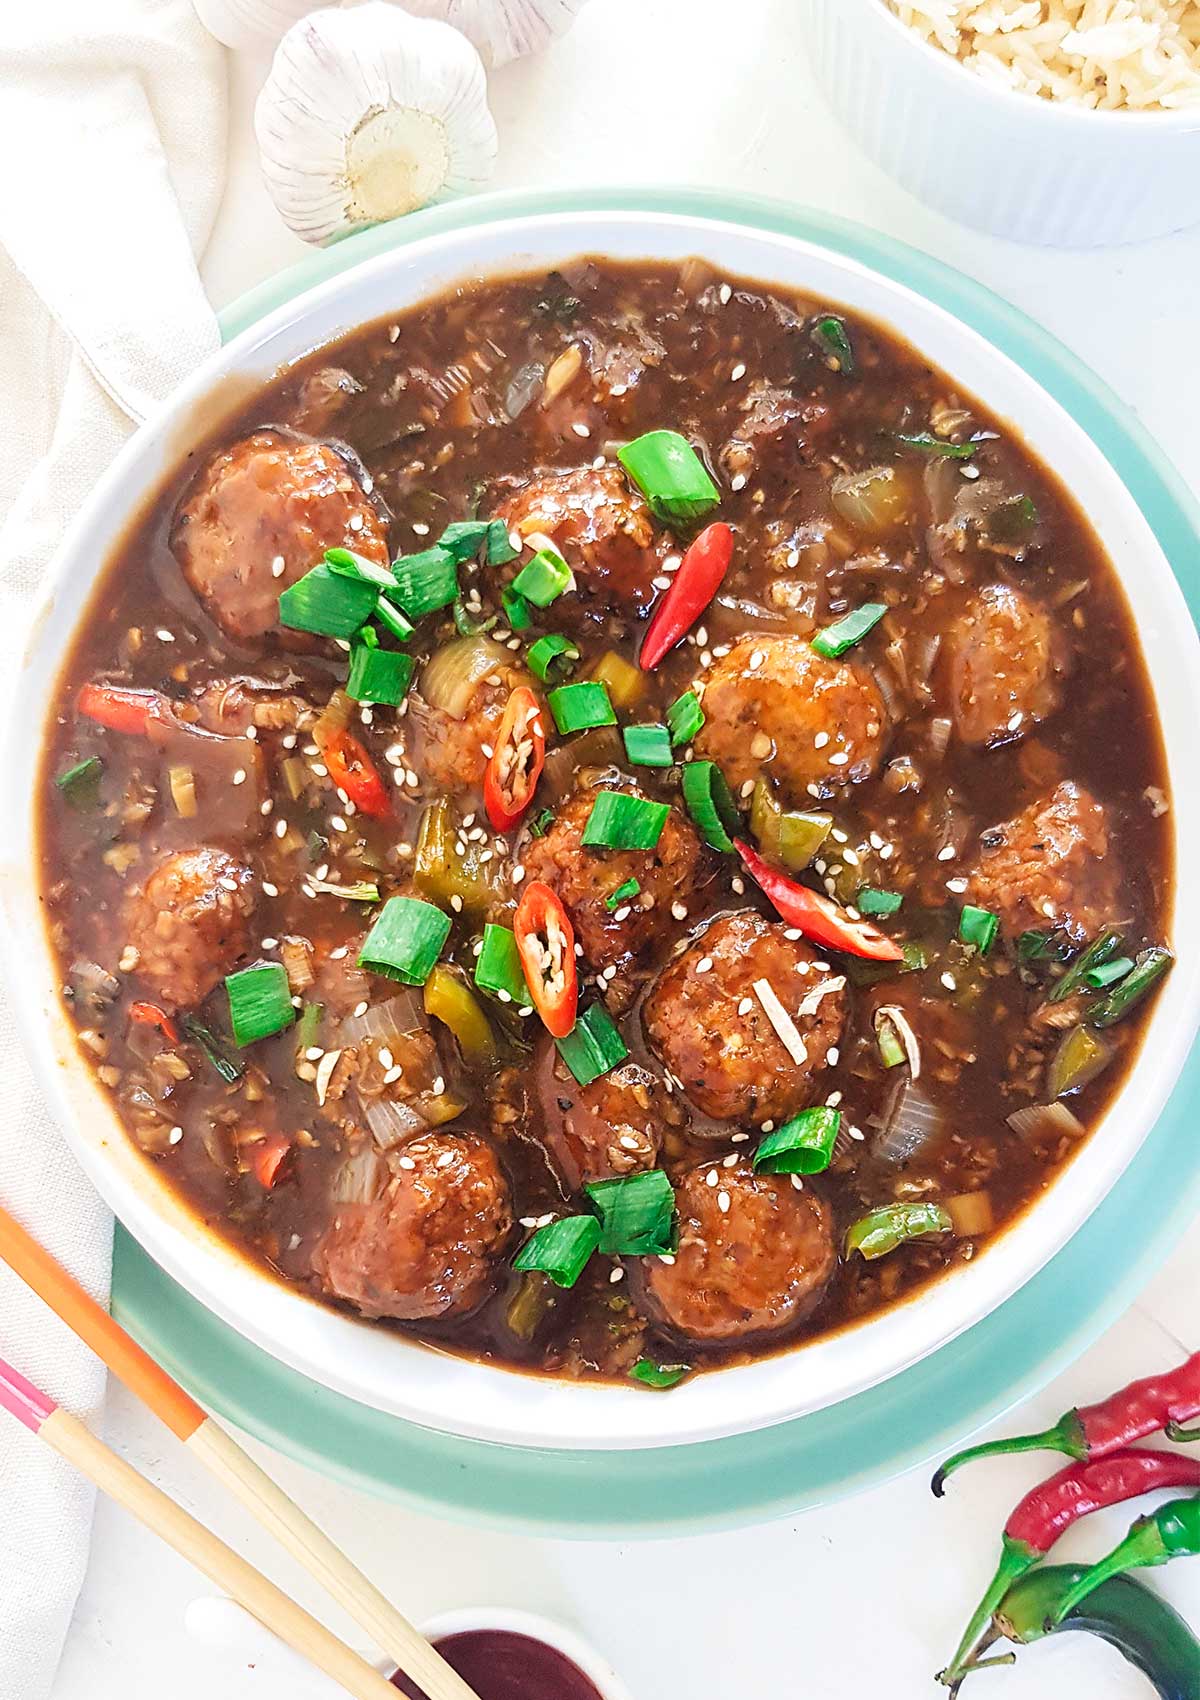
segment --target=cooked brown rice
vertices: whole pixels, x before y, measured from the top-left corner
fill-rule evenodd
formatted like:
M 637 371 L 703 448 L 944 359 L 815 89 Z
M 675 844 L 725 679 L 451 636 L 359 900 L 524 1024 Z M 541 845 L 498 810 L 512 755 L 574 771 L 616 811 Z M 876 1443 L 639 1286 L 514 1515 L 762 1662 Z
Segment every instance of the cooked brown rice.
M 1176 109 L 1200 104 L 1200 4 L 1195 0 L 885 0 L 905 24 L 997 86 L 1099 109 Z

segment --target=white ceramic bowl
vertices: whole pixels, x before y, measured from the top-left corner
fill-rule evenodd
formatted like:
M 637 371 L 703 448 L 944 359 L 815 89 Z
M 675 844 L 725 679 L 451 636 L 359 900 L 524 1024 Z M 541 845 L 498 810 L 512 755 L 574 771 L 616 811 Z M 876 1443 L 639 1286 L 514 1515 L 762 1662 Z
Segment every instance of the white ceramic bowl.
M 1135 241 L 1182 229 L 1200 220 L 1200 110 L 1099 112 L 998 88 L 924 40 L 879 0 L 799 0 L 814 66 L 834 113 L 878 165 L 917 197 L 961 222 L 1017 240 L 1063 247 L 1086 247 Z
M 10 921 L 4 936 L 27 1042 L 43 1087 L 82 1164 L 128 1228 L 165 1270 L 230 1324 L 295 1369 L 360 1401 L 439 1430 L 534 1447 L 612 1449 L 686 1443 L 763 1427 L 845 1399 L 918 1360 L 990 1312 L 1036 1272 L 1085 1220 L 1121 1174 L 1165 1103 L 1194 1035 L 1200 1003 L 1200 883 L 1182 880 L 1173 924 L 1178 964 L 1160 992 L 1148 1041 L 1112 1107 L 1070 1171 L 976 1262 L 875 1319 L 778 1357 L 696 1378 L 661 1398 L 632 1387 L 578 1384 L 514 1374 L 439 1353 L 316 1304 L 248 1263 L 204 1228 L 126 1138 L 103 1091 L 79 1058 L 59 996 L 32 875 L 37 742 L 78 610 L 131 513 L 166 473 L 200 417 L 212 424 L 215 391 L 227 379 L 232 396 L 339 333 L 419 301 L 462 278 L 550 266 L 582 252 L 668 259 L 701 253 L 732 273 L 775 281 L 886 322 L 1015 427 L 1078 496 L 1121 572 L 1144 643 L 1151 653 L 1174 790 L 1173 824 L 1183 870 L 1200 838 L 1200 789 L 1194 784 L 1196 727 L 1200 725 L 1200 650 L 1187 608 L 1149 526 L 1103 457 L 1067 414 L 1008 358 L 943 310 L 858 264 L 799 240 L 699 217 L 617 213 L 546 214 L 423 239 L 370 260 L 272 313 L 216 356 L 126 448 L 79 515 L 36 622 L 14 698 L 24 707 L 5 754 L 9 807 L 0 820 L 0 878 Z

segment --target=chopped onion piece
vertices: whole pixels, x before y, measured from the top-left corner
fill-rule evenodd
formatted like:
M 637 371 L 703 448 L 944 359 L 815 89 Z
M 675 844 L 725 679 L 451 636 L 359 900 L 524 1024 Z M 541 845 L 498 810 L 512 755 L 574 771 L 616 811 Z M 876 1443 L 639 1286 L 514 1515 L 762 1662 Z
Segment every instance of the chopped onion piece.
M 461 720 L 466 717 L 479 682 L 489 675 L 507 667 L 512 658 L 506 649 L 483 633 L 450 641 L 436 651 L 425 666 L 419 685 L 420 694 L 429 705 Z
M 1048 1104 L 1027 1106 L 1009 1115 L 1006 1119 L 1009 1126 L 1021 1137 L 1026 1138 L 1036 1135 L 1066 1136 L 1075 1139 L 1082 1139 L 1086 1133 L 1085 1127 L 1073 1113 L 1061 1102 Z
M 761 979 L 754 982 L 752 987 L 766 1015 L 777 1035 L 797 1066 L 803 1066 L 807 1060 L 807 1048 L 793 1020 L 784 1007 L 768 980 Z
M 965 1194 L 943 1201 L 943 1206 L 950 1217 L 956 1236 L 960 1238 L 974 1238 L 983 1236 L 991 1232 L 995 1223 L 995 1216 L 989 1192 L 983 1190 Z
M 890 1022 L 899 1037 L 904 1048 L 913 1082 L 919 1078 L 921 1070 L 921 1055 L 919 1043 L 905 1013 L 898 1005 L 881 1005 L 875 1012 L 873 1019 L 874 1027 L 877 1034 L 885 1021 Z
M 315 1083 L 318 1105 L 324 1107 L 332 1074 L 342 1054 L 341 1049 L 326 1051 L 318 1064 Z

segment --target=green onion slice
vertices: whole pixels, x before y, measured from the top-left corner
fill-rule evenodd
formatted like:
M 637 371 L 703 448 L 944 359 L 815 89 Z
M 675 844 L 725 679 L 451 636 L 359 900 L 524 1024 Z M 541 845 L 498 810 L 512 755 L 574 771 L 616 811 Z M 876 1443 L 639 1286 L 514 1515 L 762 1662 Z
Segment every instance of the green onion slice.
M 862 887 L 857 892 L 854 903 L 861 915 L 886 916 L 896 913 L 904 903 L 902 894 L 888 890 L 870 887 Z
M 1041 961 L 1062 962 L 1071 955 L 1071 945 L 1069 937 L 1062 928 L 1040 929 L 1029 930 L 1021 934 L 1017 942 L 1017 955 L 1021 962 L 1037 962 Z
M 1089 969 L 1083 976 L 1083 984 L 1090 989 L 1102 991 L 1125 977 L 1134 967 L 1134 959 L 1127 956 L 1121 956 Z
M 595 1002 L 580 1014 L 571 1033 L 564 1038 L 555 1040 L 556 1047 L 576 1080 L 582 1086 L 586 1086 L 622 1062 L 629 1053 L 614 1022 L 603 1004 Z
M 393 563 L 397 599 L 407 615 L 414 620 L 453 603 L 458 594 L 457 562 L 453 554 L 438 544 L 414 554 L 401 557 Z
M 614 725 L 618 722 L 607 687 L 602 681 L 587 680 L 556 687 L 548 693 L 547 700 L 559 734 L 566 735 L 596 726 Z
M 536 1230 L 517 1254 L 512 1267 L 519 1272 L 540 1271 L 561 1288 L 569 1288 L 574 1286 L 600 1242 L 600 1225 L 594 1216 L 572 1216 L 550 1223 Z
M 477 986 L 495 995 L 503 1002 L 525 1007 L 530 1003 L 530 993 L 521 965 L 514 932 L 509 927 L 489 923 L 484 926 L 482 947 L 475 966 L 474 979 Z
M 684 798 L 690 813 L 708 844 L 721 851 L 732 851 L 734 838 L 743 831 L 741 816 L 732 793 L 719 768 L 712 761 L 685 763 L 681 771 L 681 782 Z
M 995 913 L 973 905 L 965 905 L 962 909 L 959 921 L 958 936 L 962 943 L 976 947 L 982 955 L 987 955 L 994 945 L 1000 926 L 999 917 Z
M 246 1070 L 246 1063 L 230 1055 L 223 1041 L 206 1026 L 189 1013 L 180 1018 L 180 1025 L 187 1034 L 201 1049 L 214 1069 L 226 1084 L 233 1084 L 242 1077 Z
M 640 889 L 640 882 L 635 878 L 630 878 L 620 884 L 605 900 L 605 907 L 611 912 L 619 908 L 639 893 Z
M 963 460 L 971 458 L 975 453 L 979 445 L 974 442 L 957 443 L 948 441 L 929 432 L 909 433 L 897 433 L 897 440 L 903 445 L 935 457 Z
M 686 1364 L 660 1364 L 649 1358 L 641 1358 L 629 1372 L 629 1378 L 648 1388 L 656 1390 L 667 1390 L 679 1384 L 691 1373 L 691 1366 Z
M 673 1245 L 675 1198 L 669 1179 L 662 1169 L 654 1169 L 632 1175 L 586 1184 L 585 1191 L 600 1220 L 601 1234 L 599 1249 L 604 1254 L 638 1256 L 670 1253 Z
M 524 565 L 511 582 L 511 591 L 522 596 L 535 607 L 545 608 L 566 591 L 574 587 L 574 576 L 565 560 L 553 548 L 545 547 L 540 550 Z
M 815 322 L 810 333 L 812 340 L 827 362 L 836 363 L 836 367 L 845 377 L 853 376 L 856 370 L 856 360 L 846 321 L 835 315 L 827 314 L 819 317 Z
M 399 641 L 406 641 L 414 635 L 415 628 L 412 623 L 390 598 L 380 595 L 375 610 L 375 616 L 386 629 Z
M 657 430 L 642 435 L 619 450 L 617 458 L 646 500 L 653 514 L 663 522 L 687 522 L 697 519 L 719 504 L 719 493 L 694 449 L 679 433 L 668 430 Z
M 501 592 L 502 607 L 509 626 L 514 633 L 525 631 L 533 624 L 532 605 L 509 584 Z
M 95 806 L 99 795 L 99 785 L 103 770 L 103 763 L 99 757 L 89 757 L 71 766 L 56 776 L 54 784 L 66 801 L 75 809 L 85 810 Z
M 488 539 L 492 521 L 467 520 L 453 523 L 446 528 L 438 539 L 437 546 L 453 556 L 456 563 L 461 564 L 473 558 Z
M 1124 1017 L 1151 989 L 1172 965 L 1174 957 L 1168 948 L 1155 946 L 1140 952 L 1131 971 L 1090 1010 L 1086 1019 L 1096 1027 L 1107 1027 Z
M 552 683 L 567 677 L 580 657 L 579 647 L 561 634 L 549 634 L 538 639 L 531 647 L 526 658 L 531 671 L 543 682 Z
M 662 724 L 644 724 L 624 727 L 622 734 L 627 758 L 632 765 L 652 767 L 670 767 L 673 762 L 671 739 L 667 726 Z
M 812 640 L 812 648 L 819 654 L 828 659 L 836 659 L 862 640 L 888 612 L 888 605 L 880 603 L 865 603 L 842 619 L 818 633 Z
M 486 561 L 489 566 L 498 566 L 507 564 L 518 557 L 520 551 L 513 546 L 508 529 L 504 522 L 497 518 L 489 522 L 486 543 Z
M 372 584 L 382 591 L 395 590 L 395 580 L 389 567 L 370 560 L 354 551 L 342 546 L 325 550 L 324 561 L 335 573 Z
M 940 1234 L 952 1231 L 952 1220 L 944 1208 L 934 1203 L 895 1203 L 869 1212 L 852 1224 L 846 1236 L 845 1251 L 847 1256 L 858 1251 L 866 1260 L 873 1260 L 893 1251 L 904 1243 L 931 1233 Z
M 666 723 L 674 746 L 685 745 L 692 741 L 705 722 L 705 717 L 698 698 L 693 691 L 687 690 L 666 710 Z
M 423 985 L 441 953 L 450 931 L 451 919 L 434 905 L 423 900 L 396 896 L 388 900 L 364 942 L 357 959 L 358 966 L 410 985 Z
M 460 635 L 469 637 L 485 633 L 493 629 L 498 623 L 498 615 L 493 615 L 478 620 L 469 612 L 461 595 L 456 598 L 452 608 L 452 614 L 456 630 Z
M 1121 952 L 1122 938 L 1119 932 L 1110 928 L 1103 931 L 1076 959 L 1050 991 L 1048 1001 L 1053 1002 L 1061 1001 L 1084 985 L 1087 973 L 1118 956 Z
M 615 791 L 601 791 L 596 798 L 581 837 L 582 846 L 632 850 L 651 850 L 657 846 L 670 811 L 669 805 Z
M 236 1044 L 242 1048 L 281 1031 L 293 1023 L 296 1013 L 291 1001 L 291 994 L 286 971 L 281 963 L 260 963 L 226 976 L 225 983 L 228 999 L 232 1033 Z
M 288 628 L 344 640 L 352 637 L 374 612 L 379 596 L 378 587 L 360 578 L 350 576 L 323 563 L 312 569 L 294 584 L 285 589 L 279 597 L 280 623 Z
M 841 1123 L 841 1111 L 825 1106 L 815 1106 L 800 1113 L 772 1132 L 759 1145 L 753 1159 L 754 1170 L 770 1173 L 811 1175 L 822 1172 L 829 1167 Z
M 377 642 L 356 642 L 352 648 L 349 675 L 346 689 L 349 696 L 360 702 L 395 706 L 404 700 L 412 680 L 415 664 L 413 657 L 407 654 L 379 648 Z
M 536 838 L 544 836 L 555 819 L 555 815 L 552 809 L 547 808 L 541 811 L 537 817 L 531 822 L 529 828 L 531 835 Z

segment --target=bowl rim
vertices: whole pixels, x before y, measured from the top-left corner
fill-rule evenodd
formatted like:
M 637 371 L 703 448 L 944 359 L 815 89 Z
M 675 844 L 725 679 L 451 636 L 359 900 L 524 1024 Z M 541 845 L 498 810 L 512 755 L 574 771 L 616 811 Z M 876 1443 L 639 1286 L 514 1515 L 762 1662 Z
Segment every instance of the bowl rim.
M 1050 99 L 1018 89 L 1003 88 L 971 69 L 966 63 L 933 42 L 925 40 L 914 27 L 905 23 L 892 9 L 889 0 L 857 0 L 867 17 L 877 13 L 881 24 L 898 44 L 902 37 L 937 75 L 968 79 L 976 95 L 986 96 L 999 110 L 1006 107 L 1016 113 L 1020 106 L 1033 108 L 1045 122 L 1067 122 L 1097 130 L 1103 126 L 1115 131 L 1118 127 L 1157 128 L 1190 131 L 1200 129 L 1200 103 L 1190 108 L 1089 108 L 1077 102 Z M 812 0 L 826 9 L 848 6 L 852 0 Z
M 808 1351 L 811 1368 L 822 1341 L 737 1369 L 699 1378 L 674 1394 L 670 1403 L 651 1400 L 641 1391 L 555 1382 L 537 1381 L 511 1375 L 497 1377 L 491 1369 L 456 1358 L 453 1362 L 487 1378 L 485 1385 L 494 1386 L 498 1380 L 540 1388 L 540 1396 L 530 1401 L 515 1425 L 469 1406 L 466 1418 L 460 1410 L 431 1412 L 428 1402 L 412 1401 L 410 1389 L 403 1400 L 392 1392 L 383 1396 L 374 1381 L 365 1386 L 361 1364 L 353 1375 L 331 1365 L 328 1357 L 314 1350 L 304 1351 L 274 1331 L 283 1305 L 290 1323 L 295 1323 L 302 1307 L 320 1315 L 349 1354 L 349 1328 L 376 1335 L 382 1331 L 316 1305 L 292 1289 L 285 1289 L 247 1263 L 223 1241 L 203 1230 L 178 1204 L 172 1213 L 170 1190 L 160 1181 L 154 1208 L 147 1202 L 149 1192 L 140 1155 L 130 1152 L 138 1165 L 139 1185 L 131 1187 L 103 1148 L 112 1141 L 91 1142 L 79 1132 L 64 1081 L 70 1076 L 92 1075 L 71 1048 L 75 1066 L 63 1068 L 63 1057 L 55 1054 L 48 1035 L 56 1014 L 62 1020 L 55 996 L 52 1006 L 39 1010 L 30 998 L 17 1003 L 27 1042 L 75 1151 L 105 1195 L 119 1197 L 118 1211 L 136 1237 L 168 1272 L 212 1311 L 284 1362 L 349 1396 L 430 1427 L 508 1444 L 610 1450 L 614 1447 L 652 1447 L 684 1444 L 781 1422 L 817 1406 L 835 1402 L 884 1379 L 932 1351 L 993 1308 L 1032 1276 L 1074 1232 L 1082 1216 L 1042 1245 L 1035 1259 L 1025 1261 L 1002 1293 L 976 1308 L 976 1313 L 913 1351 L 861 1374 L 828 1397 L 798 1399 L 795 1391 L 764 1408 L 751 1395 L 754 1373 L 770 1366 L 795 1364 L 801 1351 Z M 552 256 L 604 249 L 591 233 L 597 223 L 614 225 L 621 238 L 637 239 L 631 254 L 678 257 L 724 239 L 756 250 L 759 256 L 751 261 L 745 252 L 721 260 L 733 274 L 768 278 L 788 273 L 787 256 L 802 257 L 807 265 L 833 270 L 853 297 L 852 283 L 867 284 L 887 298 L 887 308 L 865 308 L 855 301 L 852 310 L 871 313 L 896 325 L 901 334 L 909 336 L 900 308 L 907 308 L 972 345 L 987 364 L 1010 373 L 1022 392 L 1034 398 L 1084 445 L 1112 491 L 1129 510 L 1148 539 L 1163 579 L 1163 594 L 1174 598 L 1195 650 L 1195 631 L 1160 545 L 1119 478 L 1058 402 L 1002 351 L 951 312 L 875 269 L 821 245 L 820 240 L 739 222 L 733 218 L 688 210 L 674 214 L 634 212 L 616 207 L 584 219 L 579 211 L 544 211 L 506 220 L 502 211 L 489 221 L 486 210 L 480 223 L 443 231 L 399 249 L 390 249 L 288 302 L 248 329 L 202 368 L 158 419 L 129 444 L 82 510 L 71 537 L 44 589 L 41 607 L 43 619 L 62 584 L 72 549 L 80 553 L 91 522 L 123 492 L 123 479 L 138 468 L 140 456 L 171 435 L 190 403 L 211 400 L 213 380 L 236 368 L 235 361 L 255 349 L 261 357 L 272 341 L 298 334 L 319 308 L 370 285 L 395 267 L 420 269 L 420 261 L 465 246 L 467 252 L 447 273 L 451 277 L 525 270 L 526 254 L 516 259 L 512 251 L 522 232 L 532 228 L 554 241 L 546 251 L 529 256 L 534 263 L 544 263 Z M 1193 989 L 1182 1024 L 1176 1019 L 1171 1031 L 1169 1078 L 1157 1080 L 1139 1137 L 1144 1136 L 1167 1097 L 1183 1063 L 1196 1023 L 1200 967 L 1190 959 L 1174 973 L 1168 986 Z M 695 1392 L 718 1383 L 729 1385 L 738 1377 L 746 1389 L 736 1417 L 704 1418 L 696 1412 Z M 951 1289 L 964 1295 L 979 1285 L 969 1280 L 982 1267 L 997 1268 L 1001 1246 L 1012 1244 L 1024 1224 L 1018 1224 L 985 1259 L 932 1290 L 937 1295 Z M 850 1331 L 859 1340 L 873 1327 L 877 1333 L 914 1308 L 914 1300 Z M 424 275 L 416 288 L 401 283 L 406 307 L 443 290 L 444 280 L 434 284 Z M 506 258 L 483 262 L 477 257 L 487 235 L 502 236 Z M 1137 1145 L 1127 1142 L 1118 1164 L 1091 1202 L 1097 1203 L 1127 1165 Z M 221 1287 L 221 1280 L 244 1296 L 251 1289 L 262 1310 L 246 1303 L 236 1309 Z M 166 469 L 161 467 L 135 481 L 139 495 L 156 485 Z M 980 379 L 964 379 L 967 388 L 979 391 L 997 411 L 1002 411 Z M 330 330 L 294 349 L 292 359 L 327 340 Z M 17 945 L 15 929 L 3 937 L 11 970 Z M 929 356 L 942 368 L 954 372 L 954 361 L 942 350 Z M 107 1116 L 121 1149 L 130 1145 L 109 1110 Z M 56 647 L 51 683 L 56 676 L 67 641 Z M 367 312 L 354 314 L 351 324 L 377 316 L 379 309 L 373 305 Z M 672 1429 L 648 1414 L 652 1410 L 684 1426 Z M 674 231 L 676 240 L 662 247 L 658 240 L 664 229 Z M 20 741 L 16 725 L 10 729 L 10 752 Z M 1160 1018 L 1153 1031 L 1166 1037 L 1166 1022 Z M 403 1342 L 411 1357 L 426 1350 Z M 5 837 L 11 837 L 13 820 L 3 822 Z M 1142 1048 L 1142 1059 L 1154 1048 L 1149 1040 Z M 1046 1197 L 1059 1197 L 1063 1189 L 1054 1186 Z M 586 1411 L 593 1426 L 578 1426 Z M 802 289 L 807 285 L 793 280 L 785 287 Z M 832 300 L 843 299 L 840 288 L 827 296 Z M 632 1415 L 635 1408 L 648 1415 L 645 1421 Z M 122 510 L 127 518 L 131 503 L 122 499 Z M 38 704 L 49 704 L 49 687 Z M 1101 1129 L 1088 1144 L 1094 1149 Z M 35 633 L 31 648 L 36 651 L 39 639 Z M 1200 685 L 1192 693 L 1200 703 Z M 1172 990 L 1173 1008 L 1180 1002 Z M 682 246 L 685 234 L 691 246 Z M 716 1396 L 708 1402 L 720 1406 Z

